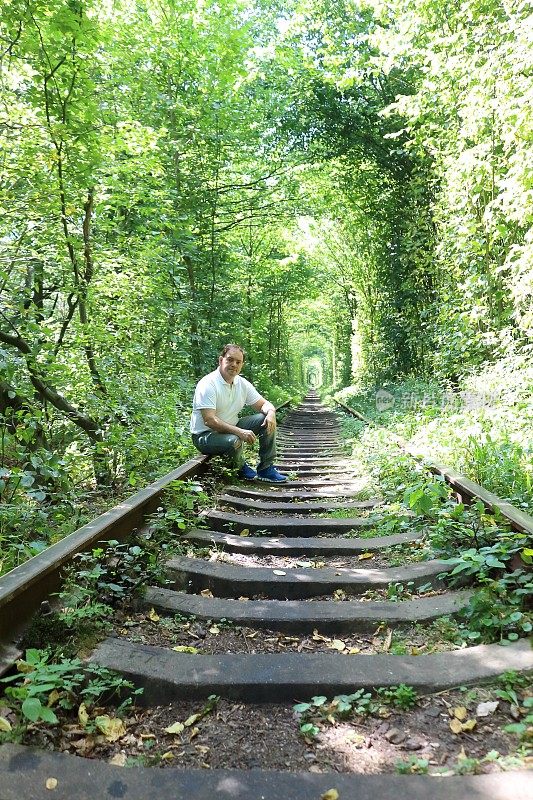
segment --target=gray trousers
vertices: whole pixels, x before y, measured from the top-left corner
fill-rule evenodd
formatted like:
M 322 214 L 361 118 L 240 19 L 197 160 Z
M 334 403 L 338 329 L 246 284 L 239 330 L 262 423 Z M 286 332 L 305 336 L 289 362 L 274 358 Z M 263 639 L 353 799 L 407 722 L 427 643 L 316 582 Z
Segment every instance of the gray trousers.
M 203 454 L 226 456 L 238 469 L 244 462 L 244 443 L 236 434 L 222 433 L 210 430 L 197 434 L 192 434 L 193 445 Z M 258 470 L 263 470 L 272 465 L 276 456 L 276 443 L 275 432 L 268 433 L 265 427 L 261 427 L 266 417 L 261 413 L 241 418 L 237 423 L 237 427 L 253 431 L 259 437 L 259 457 Z

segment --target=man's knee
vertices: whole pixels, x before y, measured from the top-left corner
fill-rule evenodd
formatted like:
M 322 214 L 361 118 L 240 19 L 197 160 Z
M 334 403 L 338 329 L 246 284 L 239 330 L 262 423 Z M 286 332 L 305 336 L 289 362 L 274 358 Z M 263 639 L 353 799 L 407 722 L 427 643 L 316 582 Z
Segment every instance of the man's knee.
M 239 437 L 235 437 L 235 441 L 233 442 L 233 446 L 234 450 L 239 450 L 241 447 L 242 449 L 242 441 Z

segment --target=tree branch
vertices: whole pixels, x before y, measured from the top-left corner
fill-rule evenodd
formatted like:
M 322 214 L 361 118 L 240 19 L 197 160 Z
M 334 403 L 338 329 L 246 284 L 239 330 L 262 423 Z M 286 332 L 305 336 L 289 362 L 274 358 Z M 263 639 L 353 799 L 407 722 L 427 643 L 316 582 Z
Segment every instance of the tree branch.
M 57 409 L 62 412 L 73 422 L 86 433 L 93 443 L 103 441 L 101 427 L 97 421 L 88 416 L 83 414 L 77 409 L 40 375 L 35 364 L 32 351 L 27 341 L 18 334 L 10 334 L 0 331 L 0 341 L 15 348 L 24 355 L 31 382 L 41 399 L 49 402 Z

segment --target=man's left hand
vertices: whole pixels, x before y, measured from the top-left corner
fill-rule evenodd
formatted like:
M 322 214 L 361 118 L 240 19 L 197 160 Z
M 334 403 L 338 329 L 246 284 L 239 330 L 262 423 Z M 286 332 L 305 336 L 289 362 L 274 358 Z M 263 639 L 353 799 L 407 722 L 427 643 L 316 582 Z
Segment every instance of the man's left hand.
M 275 412 L 269 411 L 266 416 L 262 424 L 262 427 L 266 427 L 268 434 L 273 433 L 276 429 L 276 419 Z

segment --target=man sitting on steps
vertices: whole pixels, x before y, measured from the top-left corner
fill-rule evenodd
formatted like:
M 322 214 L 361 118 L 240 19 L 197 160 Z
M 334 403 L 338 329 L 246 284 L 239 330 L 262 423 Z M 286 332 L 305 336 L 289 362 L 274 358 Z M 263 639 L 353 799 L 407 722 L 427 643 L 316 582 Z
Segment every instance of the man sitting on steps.
M 248 480 L 257 479 L 272 483 L 284 483 L 288 477 L 281 474 L 273 465 L 276 452 L 275 430 L 276 424 L 275 407 L 258 393 L 254 386 L 240 375 L 245 359 L 244 350 L 237 344 L 226 344 L 220 356 L 218 368 L 201 379 L 195 388 L 190 428 L 194 445 L 201 453 L 227 456 L 239 468 L 238 477 Z M 244 459 L 244 443 L 255 443 L 259 437 L 259 461 L 256 472 Z M 239 413 L 245 405 L 249 405 L 259 413 L 239 419 Z

